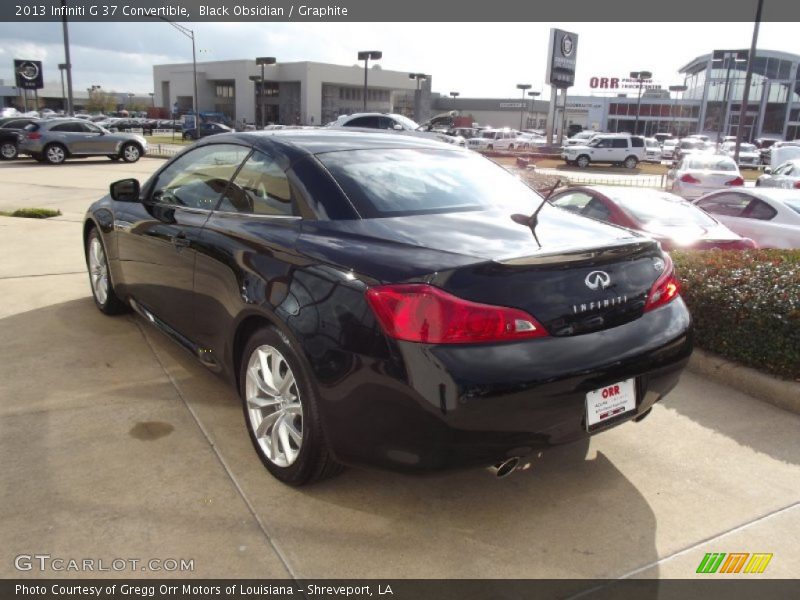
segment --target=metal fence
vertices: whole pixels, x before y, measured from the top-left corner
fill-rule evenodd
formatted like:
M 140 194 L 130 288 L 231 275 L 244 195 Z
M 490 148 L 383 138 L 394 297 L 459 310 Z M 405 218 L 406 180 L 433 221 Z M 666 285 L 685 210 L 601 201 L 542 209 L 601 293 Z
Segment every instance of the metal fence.
M 549 168 L 536 168 L 536 172 L 542 174 L 556 176 L 567 181 L 571 184 L 596 185 L 607 185 L 666 189 L 666 174 L 656 175 L 639 175 L 605 174 L 586 172 L 577 172 L 569 170 L 565 170 Z
M 164 144 L 149 144 L 148 147 L 147 156 L 159 158 L 171 158 L 183 150 L 183 147 Z

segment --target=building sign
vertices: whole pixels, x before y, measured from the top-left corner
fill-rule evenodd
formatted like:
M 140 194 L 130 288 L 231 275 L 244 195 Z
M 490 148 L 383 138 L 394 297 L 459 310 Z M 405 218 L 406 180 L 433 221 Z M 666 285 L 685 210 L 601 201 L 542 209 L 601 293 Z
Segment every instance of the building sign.
M 604 77 L 592 76 L 589 81 L 590 88 L 595 89 L 608 89 L 612 90 L 619 89 L 639 90 L 639 80 L 628 77 Z M 651 79 L 644 79 L 642 85 L 642 90 L 649 90 L 662 89 L 661 84 L 656 83 Z
M 502 102 L 500 103 L 499 104 L 499 108 L 513 108 L 518 109 L 526 107 L 523 103 L 519 102 Z
M 574 86 L 578 38 L 577 34 L 553 28 L 550 32 L 546 78 L 547 83 L 557 88 L 566 88 Z
M 42 65 L 41 61 L 14 59 L 14 67 L 16 86 L 23 89 L 43 89 L 43 83 Z

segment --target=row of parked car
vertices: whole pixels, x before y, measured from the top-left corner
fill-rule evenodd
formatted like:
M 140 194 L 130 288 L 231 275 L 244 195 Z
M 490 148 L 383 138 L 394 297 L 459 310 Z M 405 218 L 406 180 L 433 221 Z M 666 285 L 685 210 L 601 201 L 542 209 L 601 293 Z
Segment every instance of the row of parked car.
M 61 164 L 68 158 L 75 157 L 106 156 L 113 161 L 120 160 L 128 162 L 135 162 L 147 152 L 147 140 L 141 135 L 131 133 L 110 131 L 97 124 L 85 119 L 75 118 L 12 118 L 0 119 L 0 158 L 7 160 L 15 159 L 21 154 L 28 155 L 38 161 L 53 164 Z

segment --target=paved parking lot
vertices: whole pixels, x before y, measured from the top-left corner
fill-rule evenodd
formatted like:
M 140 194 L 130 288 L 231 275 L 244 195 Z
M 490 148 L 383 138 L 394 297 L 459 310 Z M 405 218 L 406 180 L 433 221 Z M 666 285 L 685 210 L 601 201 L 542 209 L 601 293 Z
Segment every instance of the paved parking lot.
M 0 451 L 5 460 L 0 475 L 0 577 L 78 575 L 73 573 L 16 572 L 14 556 L 42 552 L 63 558 L 194 559 L 194 577 L 446 577 L 549 578 L 692 577 L 705 552 L 769 552 L 775 555 L 762 577 L 796 577 L 800 569 L 800 417 L 686 372 L 677 390 L 642 423 L 624 425 L 582 444 L 558 448 L 542 456 L 531 469 L 499 481 L 481 469 L 418 478 L 354 469 L 335 479 L 297 491 L 270 478 L 251 448 L 236 393 L 139 317 L 105 318 L 92 305 L 79 236 L 84 209 L 116 178 L 146 177 L 162 162 L 149 158 L 132 165 L 99 160 L 74 161 L 56 168 L 27 161 L 0 164 L 0 211 L 29 206 L 60 208 L 64 216 L 44 221 L 0 218 Z M 122 572 L 122 576 L 165 576 L 165 572 Z

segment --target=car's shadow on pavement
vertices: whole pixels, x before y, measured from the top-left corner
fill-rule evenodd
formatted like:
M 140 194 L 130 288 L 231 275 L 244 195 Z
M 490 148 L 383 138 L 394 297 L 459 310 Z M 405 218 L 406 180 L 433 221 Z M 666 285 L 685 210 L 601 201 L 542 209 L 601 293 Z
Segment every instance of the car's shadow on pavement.
M 187 463 L 184 474 L 174 454 L 191 450 L 204 435 L 213 447 L 272 540 L 298 577 L 499 578 L 615 578 L 656 561 L 656 518 L 646 499 L 604 453 L 589 449 L 588 441 L 553 448 L 533 460 L 532 467 L 499 481 L 482 468 L 419 477 L 352 468 L 336 478 L 299 490 L 280 484 L 262 467 L 249 442 L 236 392 L 138 317 L 109 318 L 99 313 L 88 297 L 8 317 L 0 322 L 13 341 L 2 350 L 4 389 L 12 400 L 3 410 L 2 421 L 16 423 L 15 439 L 34 439 L 28 451 L 16 455 L 16 467 L 3 475 L 5 494 L 25 493 L 32 486 L 52 490 L 53 501 L 66 502 L 89 462 L 98 459 L 99 448 L 79 446 L 99 428 L 119 437 L 123 448 L 108 454 L 109 463 L 94 471 L 92 484 L 112 490 L 125 489 L 133 479 L 142 488 L 166 486 L 163 469 L 179 480 L 201 482 L 206 474 L 191 471 L 198 466 Z M 81 420 L 63 421 L 66 409 L 88 410 L 96 404 L 105 408 L 100 422 L 86 424 L 87 433 L 62 431 L 60 422 L 82 429 Z M 46 367 L 59 390 L 42 397 L 29 376 Z M 120 501 L 125 511 L 147 512 L 147 498 L 128 494 Z M 28 505 L 26 519 L 48 521 L 49 503 Z M 98 506 L 69 502 L 69 509 L 80 522 Z M 78 533 L 60 539 L 62 553 L 86 543 Z M 156 528 L 168 513 L 154 509 L 149 517 Z M 124 530 L 116 532 L 122 555 L 127 543 Z M 185 408 L 189 406 L 202 426 L 202 436 Z M 56 459 L 46 454 L 56 448 L 64 454 Z M 25 498 L 14 498 L 12 505 L 25 506 Z M 590 584 L 576 582 L 575 593 Z M 109 522 L 103 526 L 113 534 L 116 527 Z M 33 541 L 48 538 L 33 531 Z M 648 576 L 657 576 L 658 567 L 648 570 Z M 170 418 L 152 416 L 163 410 Z M 27 414 L 6 417 L 17 410 Z M 232 526 L 221 521 L 214 528 Z

